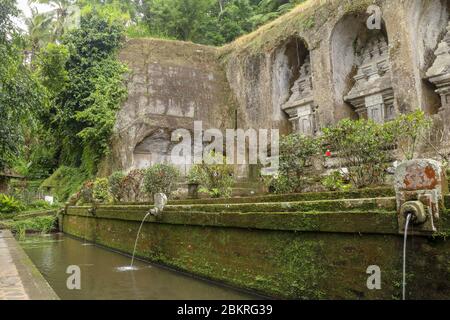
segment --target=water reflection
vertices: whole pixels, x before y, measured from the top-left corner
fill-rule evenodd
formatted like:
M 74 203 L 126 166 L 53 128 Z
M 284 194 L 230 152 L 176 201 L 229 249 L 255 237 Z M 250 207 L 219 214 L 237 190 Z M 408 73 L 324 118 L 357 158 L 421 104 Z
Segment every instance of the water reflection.
M 51 237 L 30 236 L 21 242 L 24 249 L 61 299 L 79 299 L 96 300 L 111 299 L 116 300 L 135 299 L 158 300 L 169 299 L 178 300 L 195 299 L 210 300 L 221 299 L 225 300 L 234 299 L 252 299 L 256 297 L 244 293 L 196 279 L 156 266 L 150 265 L 137 260 L 135 264 L 137 270 L 130 270 L 123 272 L 120 268 L 129 265 L 130 258 L 95 246 L 83 246 L 83 242 L 57 233 Z M 68 290 L 66 284 L 67 279 L 66 268 L 71 265 L 78 265 L 81 270 L 81 290 Z

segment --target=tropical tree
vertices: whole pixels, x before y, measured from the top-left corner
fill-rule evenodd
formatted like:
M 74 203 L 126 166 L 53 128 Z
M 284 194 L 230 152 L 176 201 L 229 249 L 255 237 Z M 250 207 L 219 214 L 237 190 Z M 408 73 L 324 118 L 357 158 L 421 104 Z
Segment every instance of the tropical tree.
M 55 41 L 61 38 L 64 33 L 69 29 L 69 22 L 75 13 L 76 14 L 73 10 L 73 6 L 76 1 L 74 0 L 30 0 L 29 3 L 36 3 L 45 4 L 49 5 L 54 8 L 54 9 L 48 13 L 51 14 L 53 18 L 53 28 L 54 26 L 53 39 Z
M 35 56 L 40 50 L 43 47 L 52 40 L 52 16 L 47 13 L 39 13 L 36 8 L 31 8 L 31 17 L 25 19 L 25 23 L 27 28 L 27 32 L 28 38 L 31 61 L 34 61 Z
M 11 164 L 12 160 L 20 154 L 23 138 L 22 122 L 32 113 L 36 112 L 43 104 L 43 97 L 41 88 L 23 62 L 24 40 L 16 29 L 13 19 L 18 17 L 19 12 L 15 5 L 15 0 L 2 0 L 0 3 L 0 110 L 0 170 Z

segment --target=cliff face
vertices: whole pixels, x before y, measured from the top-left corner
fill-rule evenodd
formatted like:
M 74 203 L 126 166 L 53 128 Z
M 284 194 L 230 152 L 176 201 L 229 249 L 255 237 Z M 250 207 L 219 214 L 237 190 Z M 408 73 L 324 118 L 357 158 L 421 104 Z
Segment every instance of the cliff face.
M 312 98 L 317 109 L 314 116 L 317 127 L 327 126 L 347 117 L 357 118 L 356 107 L 344 99 L 355 83 L 354 78 L 363 59 L 361 54 L 374 36 L 381 35 L 388 44 L 388 60 L 393 98 L 392 106 L 396 113 L 403 113 L 419 108 L 430 114 L 436 113 L 440 103 L 440 98 L 435 92 L 435 88 L 423 77 L 435 58 L 433 53 L 442 37 L 449 19 L 450 0 L 409 0 L 405 1 L 387 0 L 373 1 L 369 0 L 319 1 L 310 0 L 299 6 L 289 13 L 251 33 L 220 49 L 221 59 L 225 66 L 230 85 L 239 102 L 239 106 L 247 126 L 278 127 L 283 130 L 289 128 L 285 111 L 281 111 L 283 105 L 292 93 L 294 83 L 298 77 L 297 71 L 302 65 L 306 56 L 309 56 L 311 65 Z M 373 3 L 381 9 L 381 30 L 369 30 L 366 24 L 369 15 L 366 11 Z
M 202 121 L 204 129 L 213 128 L 227 128 L 233 125 L 234 108 L 224 71 L 216 58 L 216 48 L 175 41 L 148 39 L 135 39 L 127 42 L 119 57 L 128 67 L 130 71 L 127 77 L 127 83 L 129 94 L 127 100 L 118 114 L 113 145 L 113 153 L 114 167 L 127 170 L 131 168 L 144 167 L 150 163 L 145 163 L 145 155 L 151 155 L 155 146 L 159 146 L 158 154 L 164 156 L 169 152 L 171 147 L 169 143 L 172 131 L 183 128 L 193 131 L 193 121 Z

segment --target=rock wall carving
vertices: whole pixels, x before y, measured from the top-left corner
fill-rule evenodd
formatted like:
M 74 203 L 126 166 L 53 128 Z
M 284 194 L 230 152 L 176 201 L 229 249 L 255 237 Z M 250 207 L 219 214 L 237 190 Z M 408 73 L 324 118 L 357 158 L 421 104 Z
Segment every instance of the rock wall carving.
M 391 74 L 388 45 L 386 39 L 383 35 L 380 34 L 371 38 L 365 46 L 361 56 L 361 63 L 359 64 L 357 73 L 354 78 L 355 83 L 349 93 L 344 99 L 353 105 L 360 118 L 366 118 L 371 119 L 379 123 L 383 123 L 392 119 L 395 117 L 394 98 L 394 92 L 392 87 Z
M 439 44 L 437 49 L 435 52 L 436 59 L 433 64 L 427 72 L 427 79 L 437 87 L 436 93 L 440 94 L 441 100 L 441 106 L 438 113 L 445 117 L 450 115 L 450 21 L 447 27 L 447 32 L 443 40 Z

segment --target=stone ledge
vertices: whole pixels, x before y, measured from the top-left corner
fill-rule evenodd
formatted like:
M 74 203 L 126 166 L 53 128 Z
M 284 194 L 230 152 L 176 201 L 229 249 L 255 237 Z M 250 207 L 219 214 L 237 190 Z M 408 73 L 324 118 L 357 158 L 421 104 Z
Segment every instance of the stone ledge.
M 4 279 L 8 286 L 4 288 L 0 287 L 0 293 L 3 293 L 4 298 L 14 300 L 20 299 L 43 300 L 58 300 L 59 298 L 20 246 L 12 235 L 10 231 L 0 230 L 0 238 L 5 246 L 0 248 L 2 250 L 9 255 L 12 261 L 5 266 L 11 269 L 9 276 L 5 273 Z
M 160 224 L 220 227 L 284 231 L 305 232 L 362 233 L 393 234 L 398 234 L 397 216 L 395 211 L 374 210 L 370 211 L 322 212 L 313 211 L 307 212 L 249 212 L 245 213 L 233 212 L 220 213 L 187 211 L 165 212 L 158 218 L 151 216 L 147 217 L 147 223 Z M 100 207 L 96 210 L 95 217 L 84 208 L 70 207 L 66 216 L 88 217 L 93 220 L 100 219 L 128 221 L 140 223 L 148 211 L 149 207 L 124 207 L 120 208 Z

